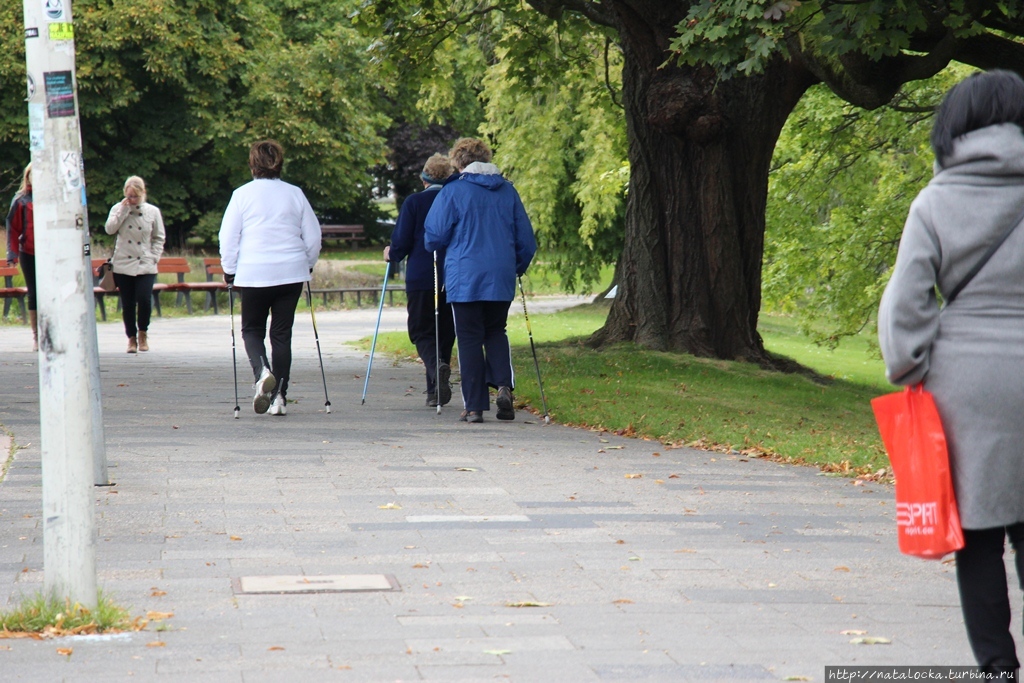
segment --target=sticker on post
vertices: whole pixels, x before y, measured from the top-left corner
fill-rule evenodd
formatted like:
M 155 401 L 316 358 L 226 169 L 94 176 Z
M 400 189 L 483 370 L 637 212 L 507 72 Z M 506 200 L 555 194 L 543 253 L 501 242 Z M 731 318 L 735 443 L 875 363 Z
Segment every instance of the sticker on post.
M 45 0 L 43 1 L 45 17 L 50 21 L 63 21 L 65 16 L 64 0 Z
M 73 79 L 71 71 L 44 72 L 44 81 L 46 97 L 46 111 L 49 118 L 70 117 L 75 116 L 75 109 Z
M 27 94 L 26 101 L 31 101 L 35 96 L 37 92 L 37 88 L 35 80 L 31 73 L 27 73 Z
M 60 154 L 60 174 L 64 184 L 69 192 L 78 192 L 82 186 L 81 177 L 81 164 L 78 152 L 74 151 L 63 150 Z
M 68 41 L 74 39 L 74 33 L 73 24 L 68 22 L 59 22 L 55 23 L 51 23 L 48 28 L 49 39 L 52 41 Z
M 26 39 L 39 37 L 39 32 L 38 28 L 32 27 L 34 28 L 25 28 L 25 37 Z
M 42 103 L 30 103 L 28 104 L 29 116 L 30 151 L 43 151 L 45 148 L 44 121 L 45 108 Z

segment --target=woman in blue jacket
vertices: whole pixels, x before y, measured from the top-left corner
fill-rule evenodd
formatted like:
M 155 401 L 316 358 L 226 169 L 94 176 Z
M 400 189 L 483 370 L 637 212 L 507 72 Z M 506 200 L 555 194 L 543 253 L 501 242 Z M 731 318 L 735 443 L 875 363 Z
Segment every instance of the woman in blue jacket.
M 508 310 L 515 297 L 515 279 L 525 273 L 536 251 L 536 243 L 531 224 L 516 189 L 491 162 L 492 152 L 483 140 L 463 137 L 457 141 L 448 155 L 459 176 L 439 191 L 425 221 L 425 245 L 427 250 L 447 249 L 445 260 L 445 280 L 448 301 L 452 306 L 458 343 L 464 408 L 460 421 L 483 422 L 483 413 L 490 408 L 488 386 L 497 388 L 496 417 L 500 420 L 513 420 L 515 416 L 513 404 L 514 375 L 506 329 Z

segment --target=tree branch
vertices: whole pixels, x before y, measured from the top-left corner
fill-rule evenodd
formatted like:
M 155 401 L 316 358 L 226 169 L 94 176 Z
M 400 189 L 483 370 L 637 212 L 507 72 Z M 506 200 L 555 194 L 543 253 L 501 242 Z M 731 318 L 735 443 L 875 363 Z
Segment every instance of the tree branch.
M 553 19 L 559 19 L 562 14 L 566 10 L 580 14 L 597 24 L 610 27 L 616 27 L 616 20 L 614 12 L 602 2 L 595 0 L 528 0 L 529 4 L 539 12 Z
M 992 34 L 982 34 L 960 41 L 953 58 L 960 62 L 986 70 L 996 68 L 1005 68 L 1024 75 L 1024 45 L 1008 39 Z

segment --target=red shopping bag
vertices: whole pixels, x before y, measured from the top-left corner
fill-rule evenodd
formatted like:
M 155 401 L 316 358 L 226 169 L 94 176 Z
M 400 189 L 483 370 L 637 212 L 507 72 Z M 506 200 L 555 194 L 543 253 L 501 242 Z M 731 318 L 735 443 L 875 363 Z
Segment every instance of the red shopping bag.
M 902 553 L 928 559 L 938 559 L 963 547 L 964 543 L 950 470 L 946 439 L 933 395 L 918 385 L 898 392 L 876 398 L 871 401 L 876 419 L 896 479 L 895 492 L 898 542 Z

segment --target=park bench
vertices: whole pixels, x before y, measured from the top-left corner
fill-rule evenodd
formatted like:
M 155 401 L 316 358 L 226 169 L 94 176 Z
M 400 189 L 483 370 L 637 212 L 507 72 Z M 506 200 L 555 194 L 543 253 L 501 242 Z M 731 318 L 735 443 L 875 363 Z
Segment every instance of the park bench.
M 323 304 L 326 306 L 328 302 L 328 296 L 332 294 L 338 294 L 340 302 L 344 303 L 346 294 L 355 294 L 357 306 L 361 305 L 361 297 L 365 294 L 371 296 L 374 303 L 379 303 L 379 299 L 382 289 L 381 287 L 341 287 L 339 288 L 326 288 L 310 289 L 311 293 L 322 297 Z M 394 305 L 394 291 L 405 292 L 404 286 L 389 286 L 385 290 L 388 296 L 389 305 Z
M 321 225 L 321 229 L 322 239 L 329 238 L 348 241 L 350 247 L 357 246 L 365 238 L 363 225 Z
M 159 295 L 164 292 L 174 292 L 178 294 L 177 302 L 179 306 L 183 297 L 188 313 L 193 314 L 190 293 L 196 291 L 205 292 L 214 296 L 218 290 L 226 289 L 226 285 L 222 282 L 213 281 L 208 272 L 206 282 L 189 282 L 185 281 L 185 275 L 191 273 L 191 269 L 185 257 L 163 257 L 158 261 L 157 268 L 158 274 L 174 274 L 178 277 L 176 282 L 167 283 L 157 282 L 153 289 L 153 303 L 158 316 L 162 316 Z
M 215 315 L 219 313 L 218 307 L 217 294 L 219 290 L 227 290 L 227 285 L 223 280 L 224 271 L 221 262 L 221 258 L 203 258 L 203 263 L 206 276 L 206 282 L 216 286 L 207 291 L 208 296 L 204 306 L 204 310 L 208 310 L 212 304 Z
M 27 317 L 25 298 L 27 294 L 27 287 L 22 286 L 16 287 L 13 284 L 13 277 L 19 274 L 19 269 L 17 265 L 13 265 L 9 266 L 5 264 L 0 267 L 0 273 L 4 278 L 4 285 L 0 290 L 0 294 L 4 299 L 3 317 L 7 317 L 11 307 L 12 299 L 17 301 L 21 309 L 21 318 L 24 323 Z

